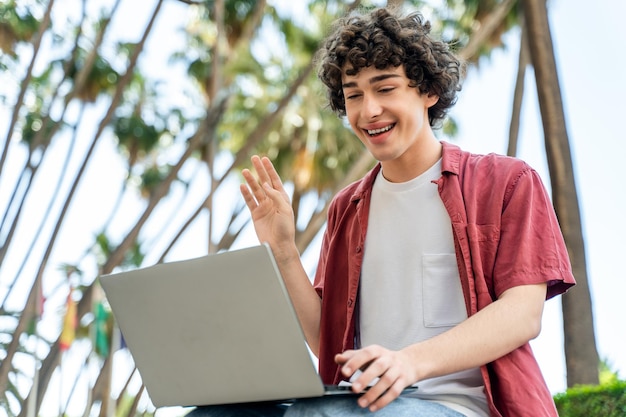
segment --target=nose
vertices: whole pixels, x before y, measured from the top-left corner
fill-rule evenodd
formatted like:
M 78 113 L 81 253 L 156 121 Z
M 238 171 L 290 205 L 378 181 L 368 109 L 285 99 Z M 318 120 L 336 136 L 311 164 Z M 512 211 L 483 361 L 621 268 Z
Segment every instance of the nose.
M 364 94 L 363 99 L 362 116 L 366 119 L 370 119 L 379 116 L 382 112 L 382 107 L 376 97 L 372 95 Z

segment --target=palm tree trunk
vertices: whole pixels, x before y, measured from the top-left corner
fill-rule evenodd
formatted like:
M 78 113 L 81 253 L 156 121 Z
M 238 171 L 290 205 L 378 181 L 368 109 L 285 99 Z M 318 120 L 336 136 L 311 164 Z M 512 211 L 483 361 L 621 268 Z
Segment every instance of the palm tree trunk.
M 41 292 L 41 279 L 37 277 L 30 290 L 26 303 L 20 316 L 16 327 L 13 334 L 21 335 L 27 330 L 28 324 L 32 321 L 38 321 L 39 309 L 38 305 Z M 7 347 L 5 356 L 0 364 L 0 391 L 4 392 L 7 390 L 9 381 L 9 374 L 12 370 L 13 360 L 19 349 L 19 336 L 13 336 Z
M 523 0 L 523 5 L 531 58 L 534 68 L 545 139 L 546 152 L 550 175 L 553 203 L 559 220 L 570 257 L 577 286 L 562 297 L 562 303 L 564 327 L 564 343 L 568 386 L 579 384 L 597 384 L 599 380 L 599 359 L 596 346 L 592 307 L 586 268 L 585 252 L 577 194 L 563 107 L 545 0 Z
M 130 82 L 139 57 L 161 8 L 163 0 L 159 0 L 143 35 L 130 58 L 126 73 L 120 79 L 105 115 L 98 126 L 84 160 L 77 172 L 76 176 L 60 214 L 38 270 L 35 282 L 40 285 L 44 270 L 67 211 L 90 158 L 103 131 L 110 121 L 122 97 L 122 93 Z M 53 371 L 58 363 L 59 351 L 58 339 L 51 347 L 41 366 L 41 377 L 39 382 L 40 388 L 37 395 L 37 412 L 41 404 L 45 390 L 48 384 Z M 92 285 L 84 289 L 83 298 L 79 303 L 78 309 L 79 319 L 87 312 L 85 305 L 88 300 L 90 305 Z M 25 403 L 20 413 L 20 417 L 28 414 L 28 403 Z M 16 330 L 12 337 L 18 339 L 21 333 Z M 2 380 L 4 373 L 0 371 L 0 383 Z
M 511 118 L 509 129 L 509 138 L 507 151 L 507 155 L 515 157 L 517 153 L 519 132 L 520 126 L 521 112 L 525 87 L 525 82 L 526 70 L 529 64 L 529 57 L 527 31 L 522 20 L 521 29 L 520 50 L 519 54 L 518 67 L 512 107 Z

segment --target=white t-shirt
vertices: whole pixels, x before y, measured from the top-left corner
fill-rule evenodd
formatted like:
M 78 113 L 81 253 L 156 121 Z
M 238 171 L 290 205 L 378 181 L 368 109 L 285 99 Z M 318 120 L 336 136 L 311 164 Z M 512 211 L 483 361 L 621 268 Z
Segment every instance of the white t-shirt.
M 431 338 L 446 331 L 467 318 L 467 314 L 457 265 L 450 218 L 438 194 L 437 185 L 431 182 L 441 176 L 441 160 L 427 171 L 415 179 L 404 183 L 392 183 L 386 180 L 381 169 L 373 187 L 360 286 L 359 323 L 357 342 L 361 347 L 376 344 L 395 350 Z M 482 377 L 478 368 L 418 382 L 419 388 L 414 395 L 441 403 L 469 417 L 489 415 Z

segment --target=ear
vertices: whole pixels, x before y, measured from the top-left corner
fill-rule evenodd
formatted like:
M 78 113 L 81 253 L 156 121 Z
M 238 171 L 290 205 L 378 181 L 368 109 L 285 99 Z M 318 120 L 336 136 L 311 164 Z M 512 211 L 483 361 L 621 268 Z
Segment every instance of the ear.
M 432 94 L 428 94 L 425 99 L 425 103 L 428 108 L 432 107 L 434 105 L 438 102 L 440 96 Z

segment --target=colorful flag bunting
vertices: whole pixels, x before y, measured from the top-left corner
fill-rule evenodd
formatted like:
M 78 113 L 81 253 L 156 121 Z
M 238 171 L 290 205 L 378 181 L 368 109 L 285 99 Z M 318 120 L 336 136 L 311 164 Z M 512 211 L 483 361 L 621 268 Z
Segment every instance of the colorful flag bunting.
M 74 340 L 76 335 L 77 319 L 77 306 L 75 302 L 72 297 L 72 292 L 70 289 L 67 299 L 65 317 L 64 315 L 63 325 L 59 341 L 60 350 L 65 351 L 69 349 Z
M 97 354 L 104 357 L 108 356 L 110 349 L 112 332 L 111 334 L 111 312 L 105 305 L 103 302 L 97 302 L 95 309 L 95 317 L 94 321 L 95 331 L 95 350 Z

